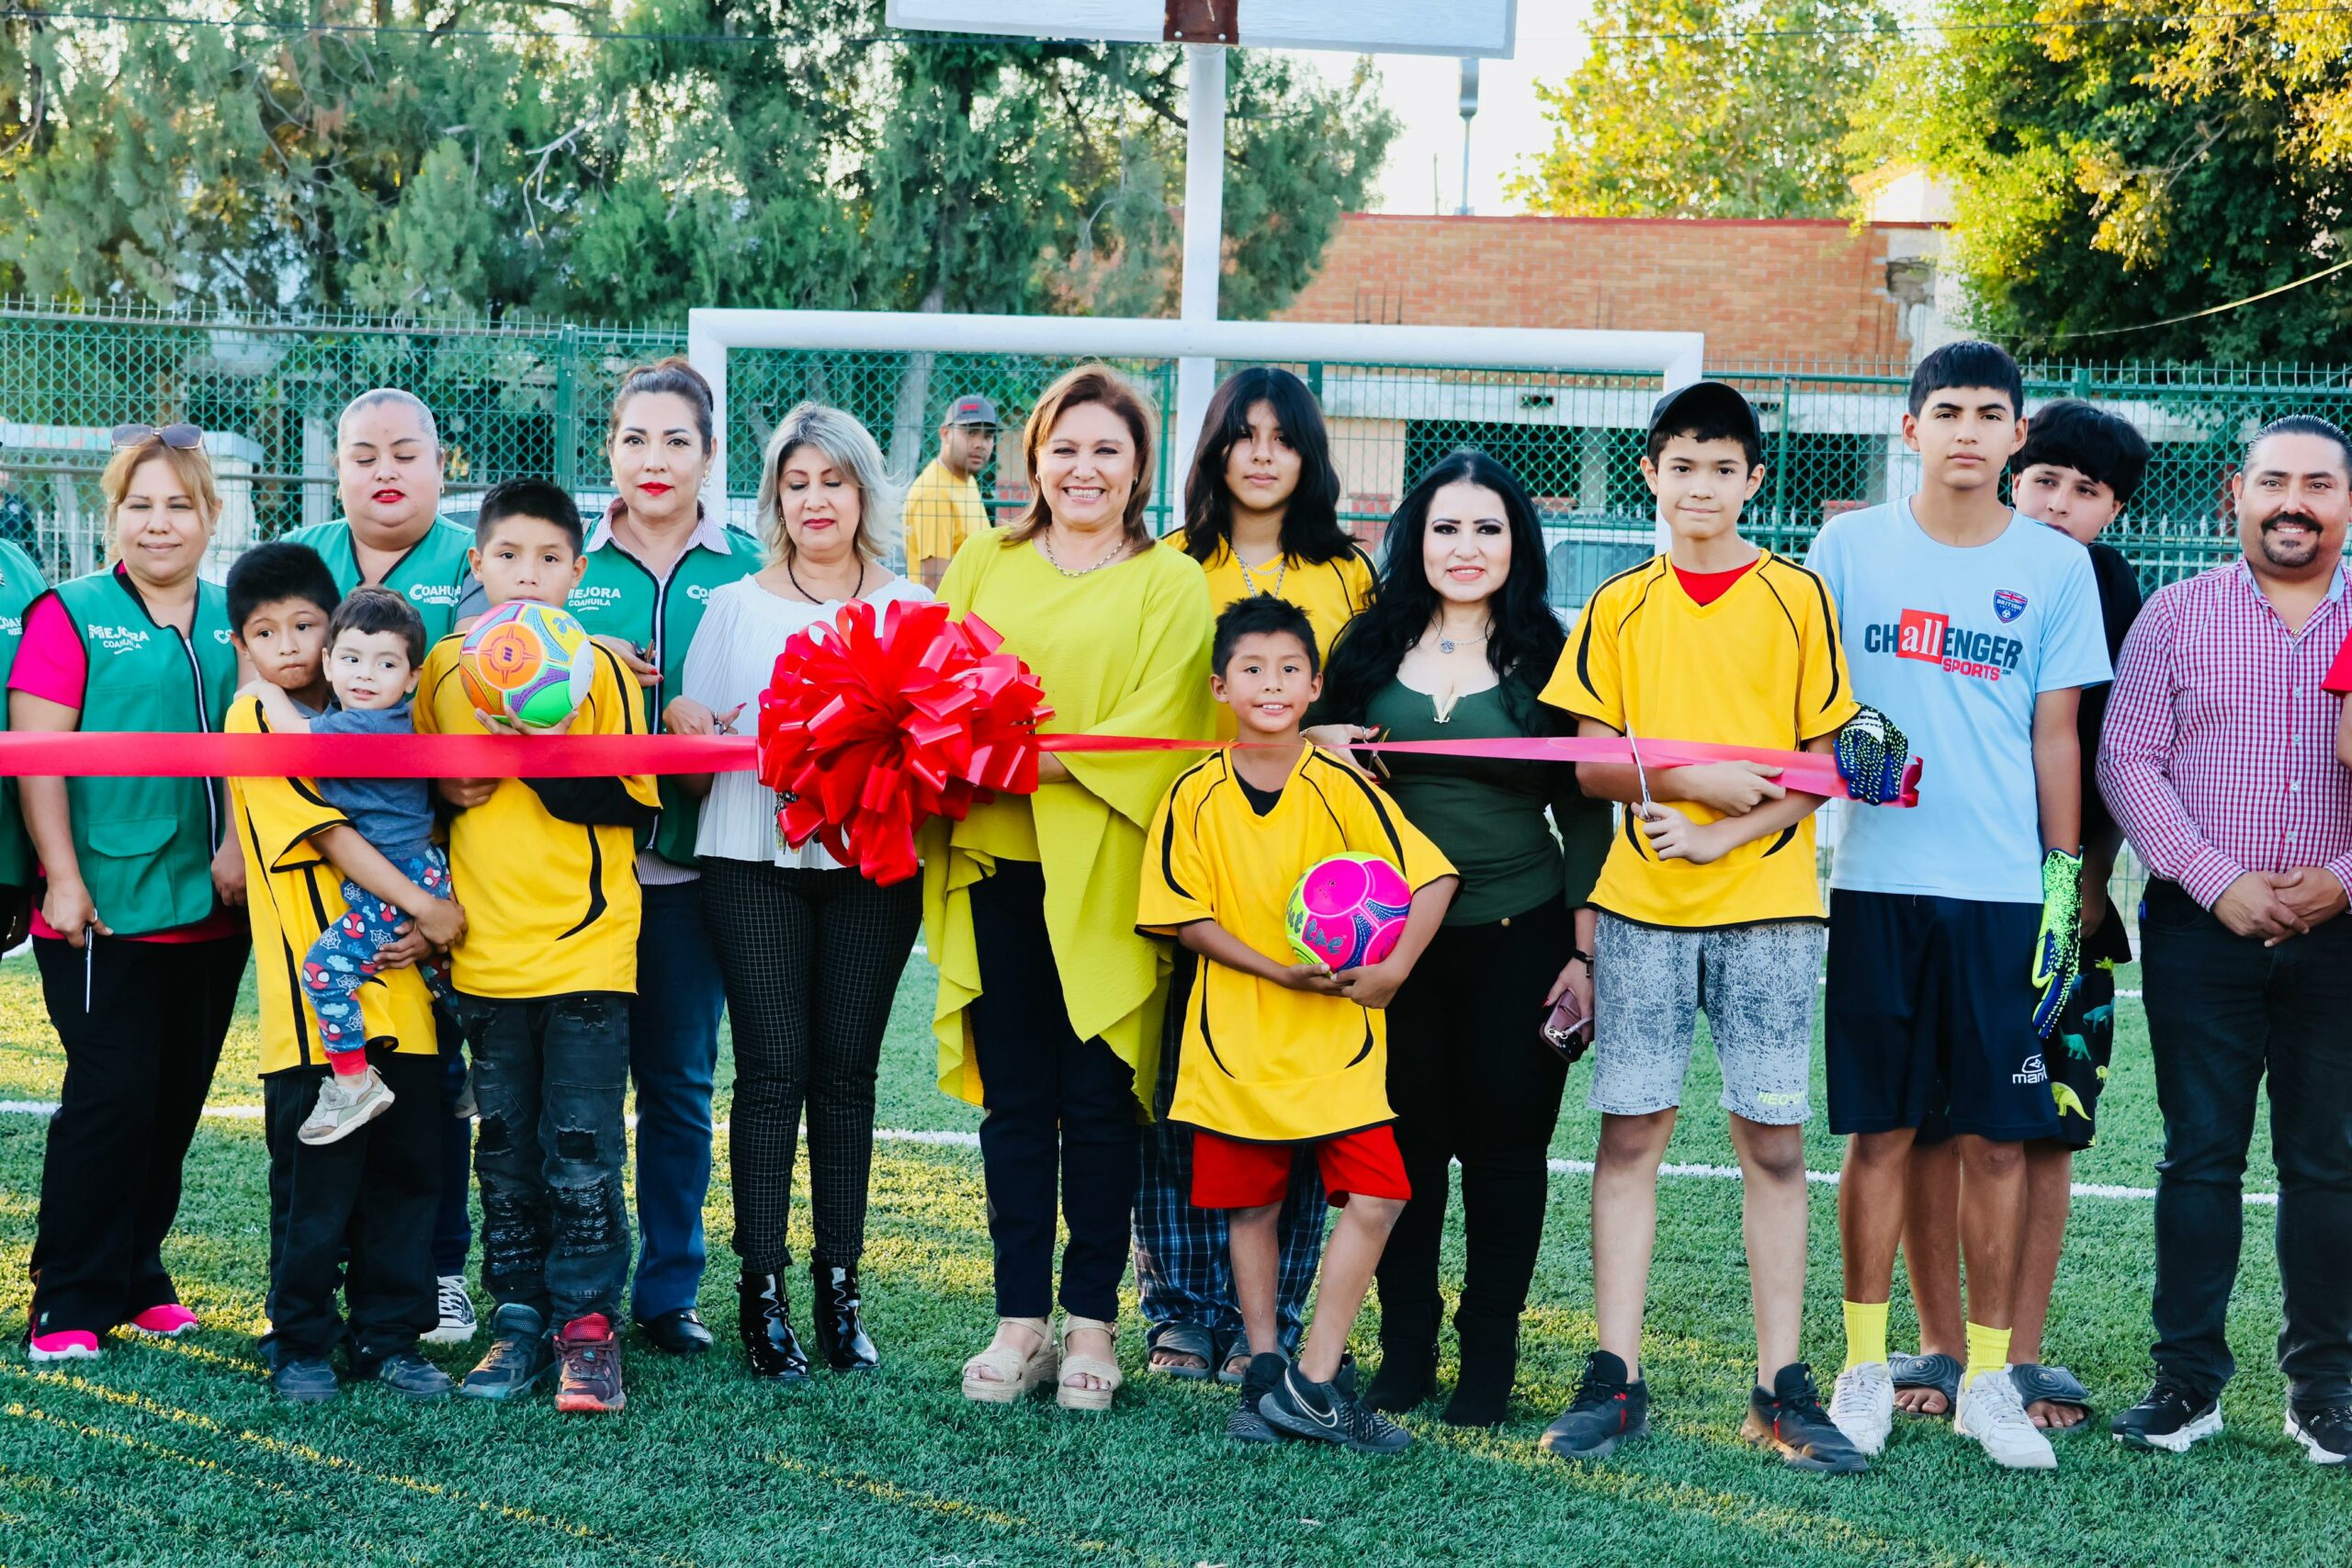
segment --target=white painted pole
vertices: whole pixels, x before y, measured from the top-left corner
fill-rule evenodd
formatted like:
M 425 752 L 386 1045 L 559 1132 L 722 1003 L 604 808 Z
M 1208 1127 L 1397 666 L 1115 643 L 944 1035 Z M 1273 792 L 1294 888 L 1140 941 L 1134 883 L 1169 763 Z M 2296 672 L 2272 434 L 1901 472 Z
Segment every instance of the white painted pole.
M 1222 46 L 1187 44 L 1188 125 L 1181 318 L 1186 323 L 1213 323 L 1218 319 L 1221 273 L 1225 133 L 1227 76 L 1226 52 Z M 1216 364 L 1213 356 L 1187 355 L 1179 361 L 1175 437 L 1163 486 L 1172 524 L 1181 504 L 1185 475 L 1215 386 Z
M 710 313 L 703 310 L 689 310 L 688 359 L 708 383 L 713 393 L 716 449 L 702 492 L 703 506 L 724 524 L 729 521 L 727 465 L 728 397 L 728 342 Z

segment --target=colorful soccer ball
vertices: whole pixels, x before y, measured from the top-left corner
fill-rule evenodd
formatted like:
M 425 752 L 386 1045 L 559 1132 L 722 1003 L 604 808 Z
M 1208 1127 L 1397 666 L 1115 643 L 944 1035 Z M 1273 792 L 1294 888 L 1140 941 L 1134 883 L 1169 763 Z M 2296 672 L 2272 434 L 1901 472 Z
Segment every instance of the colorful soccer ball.
M 526 728 L 544 729 L 564 722 L 585 701 L 594 683 L 594 648 L 582 624 L 566 610 L 518 599 L 494 608 L 477 622 L 461 645 L 459 673 L 468 695 L 483 713 L 510 719 Z
M 1288 908 L 1286 923 L 1294 950 L 1306 961 L 1325 963 L 1335 972 L 1379 964 L 1392 953 L 1404 931 L 1413 893 L 1400 869 L 1380 856 L 1351 853 L 1331 857 L 1315 863 L 1300 879 Z

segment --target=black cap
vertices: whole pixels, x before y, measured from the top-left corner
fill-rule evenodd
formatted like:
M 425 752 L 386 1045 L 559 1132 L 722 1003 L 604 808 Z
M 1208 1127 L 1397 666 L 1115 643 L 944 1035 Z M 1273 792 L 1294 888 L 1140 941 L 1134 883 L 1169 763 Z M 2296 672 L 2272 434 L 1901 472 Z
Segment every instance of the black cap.
M 1665 393 L 1654 405 L 1647 430 L 1647 439 L 1654 444 L 1662 430 L 1669 432 L 1702 424 L 1727 424 L 1745 437 L 1750 450 L 1761 456 L 1764 446 L 1759 422 L 1750 402 L 1734 387 L 1717 380 L 1702 380 Z

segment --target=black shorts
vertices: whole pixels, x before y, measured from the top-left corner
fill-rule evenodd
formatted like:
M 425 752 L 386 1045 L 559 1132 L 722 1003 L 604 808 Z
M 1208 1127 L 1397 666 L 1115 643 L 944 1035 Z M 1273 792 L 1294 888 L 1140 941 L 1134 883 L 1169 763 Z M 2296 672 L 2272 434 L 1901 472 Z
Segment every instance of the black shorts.
M 1943 1130 L 2007 1143 L 2064 1137 L 2044 1046 L 2031 1024 L 2038 993 L 2029 978 L 2041 917 L 2041 906 L 1837 890 L 1832 897 L 1825 1015 L 1829 1126 L 1837 1134 L 1920 1129 L 1940 1120 Z

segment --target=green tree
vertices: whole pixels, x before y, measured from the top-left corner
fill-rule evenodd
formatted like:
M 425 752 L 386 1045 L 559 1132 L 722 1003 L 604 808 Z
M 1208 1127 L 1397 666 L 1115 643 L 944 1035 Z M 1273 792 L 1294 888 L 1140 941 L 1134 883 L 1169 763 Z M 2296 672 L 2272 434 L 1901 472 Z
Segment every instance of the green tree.
M 2012 0 L 1959 5 L 1949 15 L 1969 25 L 1918 47 L 1879 84 L 1860 113 L 1852 150 L 1858 160 L 1918 164 L 1949 183 L 1958 202 L 1952 254 L 1969 299 L 1972 325 L 2030 352 L 2179 359 L 2335 358 L 2352 352 L 2352 285 L 2335 278 L 2215 315 L 2196 314 L 2297 282 L 2344 258 L 2352 146 L 2352 17 L 2281 12 L 2117 26 L 2118 15 L 2174 18 L 2182 9 L 2165 0 Z
M 1589 24 L 1590 53 L 1564 84 L 1537 86 L 1555 134 L 1550 149 L 1525 163 L 1507 191 L 1535 211 L 1563 215 L 1779 218 L 1836 216 L 1851 203 L 1844 150 L 1849 107 L 1895 45 L 1894 17 L 1882 0 L 1599 0 Z

